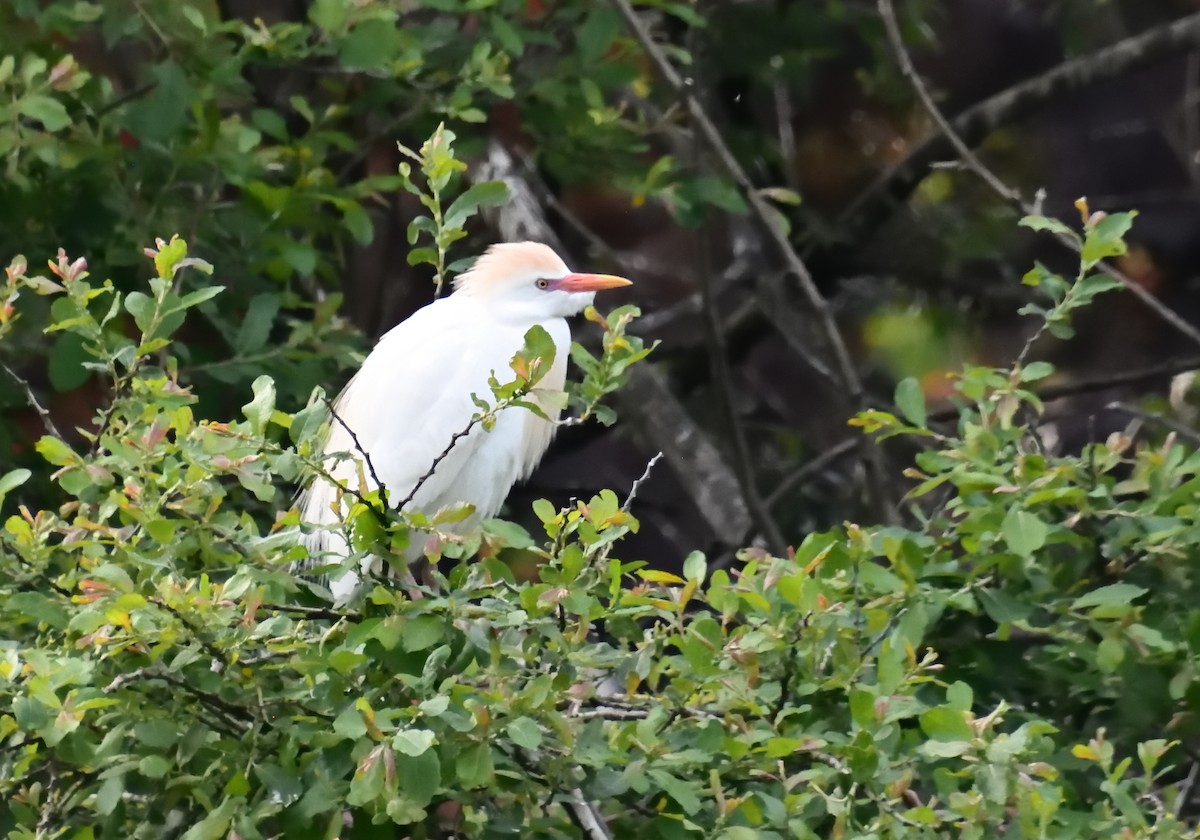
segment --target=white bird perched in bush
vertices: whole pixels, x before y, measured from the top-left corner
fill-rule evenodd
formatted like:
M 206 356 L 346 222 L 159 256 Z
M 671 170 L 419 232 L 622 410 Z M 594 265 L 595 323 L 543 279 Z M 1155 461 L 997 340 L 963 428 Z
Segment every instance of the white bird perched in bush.
M 358 449 L 366 453 L 393 506 L 414 495 L 405 508 L 431 514 L 447 506 L 468 502 L 475 510 L 456 528 L 465 529 L 496 514 L 514 483 L 531 475 L 551 441 L 560 408 L 542 405 L 549 421 L 519 406 L 500 411 L 490 432 L 478 423 L 446 452 L 454 436 L 466 429 L 479 409 L 472 394 L 492 403 L 489 379 L 494 373 L 501 381 L 513 355 L 523 347 L 527 331 L 539 324 L 553 340 L 556 351 L 553 364 L 538 388 L 562 390 L 571 340 L 566 318 L 584 311 L 599 290 L 629 285 L 631 281 L 610 275 L 573 273 L 551 248 L 535 242 L 493 245 L 456 283 L 453 293 L 426 306 L 383 335 L 336 401 L 325 451 L 324 472 L 342 487 L 358 489 L 361 474 L 371 490 L 376 484 Z M 304 539 L 317 564 L 346 556 L 349 550 L 341 524 L 356 498 L 319 475 L 300 497 L 301 521 L 320 526 Z M 349 570 L 332 577 L 330 588 L 337 601 L 349 599 L 359 586 L 358 575 Z M 419 538 L 410 545 L 407 562 L 420 558 L 423 546 Z

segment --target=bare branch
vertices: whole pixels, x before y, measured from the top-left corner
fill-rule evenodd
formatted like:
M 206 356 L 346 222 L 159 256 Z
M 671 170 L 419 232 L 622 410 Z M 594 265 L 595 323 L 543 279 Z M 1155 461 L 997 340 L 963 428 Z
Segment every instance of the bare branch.
M 720 315 L 718 311 L 706 238 L 702 227 L 695 230 L 695 249 L 697 270 L 702 302 L 703 321 L 707 339 L 705 343 L 718 403 L 724 418 L 734 471 L 751 516 L 773 552 L 780 556 L 785 551 L 787 544 L 777 523 L 762 499 L 746 433 L 738 411 L 734 385 L 728 359 Z
M 608 0 L 624 19 L 645 53 L 674 92 L 685 102 L 688 112 L 705 142 L 729 177 L 733 180 L 755 219 L 783 261 L 789 273 L 794 276 L 807 303 L 817 317 L 827 347 L 834 359 L 841 386 L 853 411 L 861 411 L 867 409 L 866 394 L 849 349 L 841 335 L 831 308 L 820 292 L 808 268 L 783 231 L 773 220 L 774 211 L 753 184 L 712 120 L 696 97 L 692 80 L 680 77 L 627 0 Z M 880 451 L 865 435 L 860 441 L 860 450 L 868 475 L 868 486 L 881 513 L 889 516 L 890 506 L 884 503 L 885 489 Z
M 259 609 L 270 611 L 296 615 L 304 619 L 327 620 L 338 621 L 343 620 L 355 623 L 362 621 L 363 617 L 360 613 L 352 611 L 340 611 L 326 608 L 310 607 L 294 605 L 264 603 L 259 605 Z
M 628 512 L 635 498 L 640 487 L 649 477 L 653 469 L 663 456 L 663 452 L 659 451 L 648 462 L 642 475 L 634 481 L 621 510 Z
M 362 456 L 371 478 L 378 489 L 381 497 L 386 505 L 387 493 L 386 488 L 378 476 L 375 469 L 370 455 L 361 443 L 356 434 L 337 412 L 334 403 L 326 397 L 323 397 L 331 416 L 346 432 L 349 436 L 356 452 Z
M 609 831 L 599 811 L 598 806 L 587 800 L 579 788 L 574 788 L 568 791 L 568 807 L 573 814 L 577 822 L 589 840 L 613 840 L 613 836 Z
M 1200 45 L 1200 12 L 1123 40 L 1111 46 L 1061 64 L 1046 73 L 1020 83 L 969 108 L 954 118 L 951 123 L 955 134 L 971 145 L 977 144 L 993 131 L 1066 95 L 1124 75 Z M 885 173 L 861 194 L 842 215 L 838 225 L 848 240 L 863 240 L 888 217 L 897 205 L 906 199 L 935 164 L 953 152 L 951 141 L 944 132 L 927 139 L 902 162 Z
M 1107 409 L 1120 412 L 1130 416 L 1165 428 L 1193 446 L 1200 447 L 1200 432 L 1180 422 L 1161 413 L 1145 410 L 1117 400 L 1106 405 Z
M 918 98 L 945 138 L 968 168 L 981 178 L 993 191 L 1027 215 L 1037 214 L 1039 208 L 1026 202 L 1019 192 L 1006 184 L 982 162 L 942 113 L 916 69 L 904 44 L 892 0 L 878 0 L 878 9 L 898 64 L 903 75 L 908 78 Z M 1200 332 L 1144 288 L 1107 263 L 1100 263 L 1099 270 L 1113 278 L 1170 326 L 1200 346 Z M 1082 250 L 1078 240 L 1064 234 L 1058 234 L 1055 239 L 1078 254 Z M 1183 31 L 1196 30 L 1200 38 L 1200 13 L 1184 20 Z M 1028 346 L 1022 356 L 1027 355 Z
M 399 504 L 397 508 L 402 509 L 412 501 L 421 488 L 432 476 L 438 467 L 450 453 L 459 441 L 469 435 L 481 421 L 482 417 L 476 416 L 461 430 L 453 434 L 449 442 L 442 452 L 435 458 L 426 472 L 417 479 L 409 493 Z
M 619 408 L 637 418 L 640 433 L 650 446 L 665 453 L 669 465 L 700 515 L 720 540 L 730 545 L 739 544 L 742 536 L 754 526 L 739 484 L 722 454 L 671 391 L 665 377 L 654 365 L 641 365 L 631 369 L 628 383 L 615 395 Z
M 62 438 L 61 434 L 57 429 L 48 411 L 41 405 L 29 384 L 11 368 L 6 364 L 0 362 L 0 367 L 21 387 L 25 394 L 28 403 L 38 414 L 46 431 L 55 437 Z
M 625 20 L 646 54 L 675 93 L 682 98 L 702 137 L 728 175 L 732 178 L 756 219 L 791 273 L 796 277 L 807 302 L 820 319 L 826 341 L 835 358 L 841 380 L 853 405 L 863 408 L 864 391 L 850 353 L 839 331 L 830 308 L 817 287 L 810 272 L 783 232 L 773 221 L 773 210 L 755 187 L 717 128 L 693 93 L 691 80 L 685 80 L 678 75 L 663 52 L 656 44 L 628 0 L 609 0 Z
M 846 439 L 817 456 L 806 462 L 782 480 L 779 484 L 766 498 L 766 503 L 771 506 L 775 505 L 794 487 L 810 478 L 852 452 L 858 444 L 857 436 Z

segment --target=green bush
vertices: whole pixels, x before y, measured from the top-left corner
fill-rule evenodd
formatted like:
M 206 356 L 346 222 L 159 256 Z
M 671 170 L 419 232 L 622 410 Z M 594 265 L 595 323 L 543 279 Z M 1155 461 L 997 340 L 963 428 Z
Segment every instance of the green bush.
M 42 295 L 52 300 L 44 329 L 77 336 L 91 366 L 111 381 L 113 398 L 81 448 L 49 433 L 36 444 L 58 487 L 55 506 L 11 514 L 0 534 L 0 765 L 5 802 L 0 819 L 9 837 L 209 838 L 466 836 L 657 837 L 1195 837 L 1172 813 L 1182 742 L 1194 736 L 1197 508 L 1200 456 L 1172 440 L 1153 446 L 1118 437 L 1060 456 L 1038 446 L 1035 383 L 1052 373 L 1045 363 L 965 371 L 957 383 L 961 410 L 953 424 L 931 422 L 915 383 L 902 382 L 895 397 L 902 416 L 870 411 L 856 421 L 868 431 L 918 439 L 912 528 L 854 525 L 810 536 L 786 558 L 747 549 L 734 573 L 690 555 L 679 578 L 621 556 L 621 537 L 638 527 L 635 506 L 606 490 L 582 504 L 534 506 L 544 534 L 496 520 L 468 540 L 442 541 L 433 586 L 410 589 L 379 579 L 360 605 L 334 611 L 319 584 L 293 575 L 295 512 L 279 515 L 270 540 L 245 505 L 252 498 L 274 508 L 316 463 L 326 407 L 318 397 L 294 414 L 277 407 L 272 379 L 258 377 L 238 420 L 198 417 L 194 394 L 178 378 L 172 336 L 189 313 L 221 291 L 206 280 L 180 295 L 179 273 L 213 271 L 176 237 L 149 250 L 155 274 L 144 288 L 123 295 L 63 254 L 39 277 L 19 258 L 9 265 L 2 336 Z M 1070 311 L 1108 286 L 1094 267 L 1122 249 L 1131 214 L 1087 221 L 1081 275 L 1070 283 L 1039 267 L 1025 279 L 1048 293 L 1043 322 L 1062 333 Z M 630 312 L 607 318 L 604 357 L 585 356 L 577 410 L 592 409 L 646 350 L 623 334 Z M 366 493 L 353 514 L 356 549 L 386 554 L 422 516 L 387 513 Z M 541 558 L 535 581 L 516 581 L 504 559 L 517 549 Z M 9 505 L 20 501 L 26 469 L 0 477 Z M 494 399 L 520 399 L 520 377 L 494 386 Z M 134 318 L 134 336 L 115 328 L 120 311 Z

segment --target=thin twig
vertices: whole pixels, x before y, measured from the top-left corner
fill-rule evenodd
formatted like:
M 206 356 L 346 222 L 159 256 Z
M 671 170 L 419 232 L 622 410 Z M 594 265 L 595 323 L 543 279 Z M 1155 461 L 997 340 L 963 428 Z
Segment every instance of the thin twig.
M 57 429 L 48 411 L 41 405 L 28 382 L 19 375 L 5 363 L 0 363 L 0 367 L 23 389 L 28 403 L 38 414 L 46 431 L 55 437 L 62 439 L 61 433 Z
M 682 78 L 658 46 L 628 0 L 608 0 L 621 15 L 645 53 L 674 92 L 683 99 L 690 115 L 704 140 L 723 168 L 736 185 L 752 214 L 798 283 L 806 301 L 816 315 L 829 350 L 832 354 L 848 401 L 856 412 L 867 409 L 865 391 L 849 350 L 839 330 L 831 308 L 820 292 L 809 270 L 782 230 L 773 220 L 774 210 L 758 191 L 695 95 L 692 80 Z M 872 488 L 877 496 L 883 493 L 881 464 L 878 449 L 865 436 L 861 441 L 863 459 L 868 467 Z M 881 499 L 875 499 L 881 508 L 886 508 Z
M 426 472 L 419 477 L 408 494 L 396 508 L 402 509 L 411 502 L 422 487 L 433 475 L 437 468 L 449 455 L 457 443 L 471 433 L 480 422 L 482 417 L 476 416 L 461 430 L 453 435 L 444 450 L 435 458 Z
M 761 196 L 732 152 L 717 127 L 694 95 L 692 80 L 680 77 L 627 0 L 609 0 L 622 16 L 649 59 L 676 94 L 682 98 L 701 135 L 728 175 L 732 178 L 753 214 L 791 272 L 797 279 L 807 301 L 820 319 L 826 338 L 836 359 L 842 383 L 847 389 L 852 402 L 860 402 L 864 390 L 848 349 L 838 329 L 830 308 L 817 287 L 808 269 L 785 235 L 773 221 L 773 210 Z
M 1193 761 L 1188 774 L 1181 784 L 1176 800 L 1174 808 L 1176 819 L 1182 818 L 1184 811 L 1189 803 L 1193 791 L 1200 776 L 1200 762 Z
M 362 614 L 352 611 L 341 611 L 324 608 L 308 607 L 296 605 L 288 605 L 264 603 L 259 605 L 259 609 L 275 612 L 293 614 L 308 619 L 339 621 L 343 620 L 355 623 L 361 622 L 363 618 Z
M 603 706 L 599 706 L 585 710 L 572 711 L 571 716 L 577 719 L 584 720 L 594 719 L 620 721 L 637 720 L 647 719 L 649 712 L 644 709 L 627 709 Z
M 793 472 L 784 478 L 774 490 L 766 497 L 765 502 L 768 506 L 774 507 L 792 488 L 828 467 L 837 461 L 853 452 L 859 442 L 857 437 L 852 437 L 844 440 L 817 456 L 806 462 Z
M 633 482 L 625 501 L 622 506 L 622 510 L 628 512 L 643 482 L 648 480 L 653 469 L 663 456 L 663 452 L 660 451 L 647 461 L 643 474 Z
M 386 489 L 375 469 L 370 454 L 361 443 L 356 434 L 337 412 L 333 402 L 324 396 L 326 405 L 332 417 L 348 434 L 357 452 L 362 455 L 370 476 L 379 491 L 381 499 L 386 503 Z
M 1068 397 L 1102 392 L 1125 386 L 1142 384 L 1146 382 L 1200 369 L 1200 356 L 1191 356 L 1155 365 L 1077 381 L 1045 386 L 1033 391 L 1044 403 Z M 806 462 L 785 477 L 765 499 L 767 505 L 774 507 L 796 486 L 812 477 L 853 452 L 857 440 L 849 437 Z M 953 406 L 929 413 L 928 421 L 932 423 L 948 422 L 959 417 L 959 408 Z
M 917 72 L 904 43 L 892 0 L 877 0 L 879 13 L 901 72 L 910 82 L 916 95 L 942 134 L 952 146 L 966 166 L 986 183 L 993 191 L 1027 215 L 1036 215 L 1038 208 L 1026 202 L 1019 192 L 1006 184 L 979 159 L 946 118 L 932 96 L 924 81 Z M 1150 292 L 1107 263 L 1100 263 L 1098 269 L 1118 282 L 1163 320 L 1200 347 L 1200 332 L 1179 315 L 1160 301 Z M 1076 239 L 1065 234 L 1057 234 L 1055 239 L 1075 252 L 1080 254 L 1081 246 Z M 1195 16 L 1195 26 L 1200 27 L 1200 16 Z
M 1019 83 L 966 109 L 952 120 L 953 132 L 971 145 L 977 144 L 995 129 L 1011 123 L 1058 98 L 1127 74 L 1200 44 L 1200 13 L 1195 13 L 1123 40 L 1090 54 L 1064 62 L 1046 73 Z M 862 241 L 889 216 L 894 205 L 906 200 L 933 166 L 951 151 L 949 138 L 941 133 L 926 139 L 903 161 L 879 177 L 843 212 L 836 226 L 848 241 Z
M 89 450 L 89 454 L 93 456 L 99 454 L 101 447 L 101 440 L 110 428 L 121 399 L 123 399 L 131 379 L 127 378 L 115 381 L 112 397 L 110 403 L 105 409 Z M 141 366 L 135 363 L 135 370 Z M 132 369 L 129 374 L 130 378 L 134 372 Z
M 758 485 L 758 478 L 744 425 L 738 411 L 736 396 L 713 275 L 706 231 L 703 225 L 694 230 L 696 260 L 706 341 L 713 381 L 727 429 L 734 469 L 750 514 L 772 551 L 779 556 L 786 552 L 787 543 L 769 508 L 764 504 Z M 695 42 L 696 28 L 688 30 L 688 50 L 692 54 L 697 77 L 693 82 L 703 83 L 697 58 L 699 51 Z M 693 165 L 699 170 L 702 166 L 699 135 L 693 132 Z
M 787 543 L 769 509 L 763 501 L 744 426 L 738 412 L 735 389 L 727 355 L 722 325 L 715 294 L 706 236 L 704 227 L 699 227 L 694 231 L 697 274 L 701 295 L 703 319 L 710 368 L 717 399 L 726 429 L 733 469 L 749 512 L 773 553 L 780 556 L 785 552 Z
M 156 666 L 147 666 L 117 676 L 101 690 L 106 694 L 111 694 L 131 683 L 142 681 L 158 680 L 178 687 L 189 693 L 218 717 L 227 725 L 240 730 L 240 734 L 244 734 L 253 726 L 254 716 L 249 710 L 230 703 L 210 692 L 197 688 L 183 679 L 166 672 Z
M 1200 447 L 1200 432 L 1178 421 L 1163 414 L 1146 410 L 1118 401 L 1114 401 L 1105 406 L 1109 410 L 1118 411 L 1138 419 L 1161 426 L 1187 441 L 1194 446 Z

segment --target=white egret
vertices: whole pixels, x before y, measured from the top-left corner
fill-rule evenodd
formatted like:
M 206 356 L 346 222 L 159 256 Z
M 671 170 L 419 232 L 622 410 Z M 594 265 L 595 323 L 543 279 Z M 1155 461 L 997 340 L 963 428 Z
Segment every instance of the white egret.
M 596 291 L 631 284 L 627 279 L 608 275 L 573 273 L 551 248 L 534 242 L 493 245 L 456 283 L 453 293 L 426 306 L 383 335 L 334 404 L 334 419 L 325 446 L 325 473 L 342 487 L 357 487 L 362 474 L 371 490 L 376 484 L 356 448 L 366 453 L 393 506 L 400 503 L 422 482 L 406 508 L 431 514 L 457 502 L 473 505 L 473 514 L 454 528 L 464 530 L 497 513 L 514 483 L 531 475 L 551 441 L 559 409 L 542 405 L 551 422 L 520 406 L 502 410 L 490 432 L 477 423 L 470 433 L 458 439 L 430 476 L 421 481 L 457 434 L 467 428 L 478 409 L 471 395 L 493 402 L 488 381 L 493 372 L 502 382 L 512 356 L 523 346 L 526 332 L 538 324 L 548 332 L 557 348 L 553 365 L 537 387 L 556 391 L 563 388 L 571 338 L 566 319 L 591 305 Z M 343 557 L 350 551 L 340 524 L 356 499 L 320 475 L 300 496 L 301 520 L 321 527 L 304 539 L 317 564 Z M 337 601 L 346 601 L 358 590 L 359 575 L 347 570 L 330 579 L 330 588 Z M 423 539 L 413 539 L 406 560 L 411 563 L 422 555 Z M 353 458 L 336 458 L 335 453 L 355 453 Z

